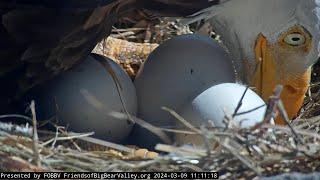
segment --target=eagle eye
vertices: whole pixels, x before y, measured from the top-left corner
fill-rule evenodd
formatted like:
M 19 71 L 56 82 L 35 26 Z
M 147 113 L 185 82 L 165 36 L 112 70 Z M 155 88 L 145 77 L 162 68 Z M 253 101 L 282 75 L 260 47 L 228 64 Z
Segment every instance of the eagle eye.
M 303 35 L 299 33 L 290 33 L 289 35 L 288 33 L 284 39 L 284 42 L 288 44 L 288 45 L 295 46 L 299 46 L 305 44 L 306 40 L 306 37 Z

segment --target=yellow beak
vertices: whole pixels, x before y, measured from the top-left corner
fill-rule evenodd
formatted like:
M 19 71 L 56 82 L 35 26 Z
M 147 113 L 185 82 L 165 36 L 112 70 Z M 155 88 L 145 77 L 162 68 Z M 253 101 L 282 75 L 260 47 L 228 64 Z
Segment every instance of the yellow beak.
M 254 48 L 257 64 L 257 68 L 251 80 L 251 85 L 255 87 L 258 93 L 265 101 L 271 96 L 274 89 L 276 85 L 283 85 L 283 90 L 280 97 L 283 103 L 288 114 L 289 118 L 293 118 L 297 113 L 301 107 L 307 90 L 309 85 L 311 74 L 311 67 L 304 72 L 303 73 L 291 75 L 285 71 L 281 67 L 281 63 L 277 63 L 272 50 L 275 48 L 268 44 L 267 39 L 260 33 L 256 41 L 255 50 Z M 279 116 L 275 119 L 276 124 L 283 124 L 285 123 Z

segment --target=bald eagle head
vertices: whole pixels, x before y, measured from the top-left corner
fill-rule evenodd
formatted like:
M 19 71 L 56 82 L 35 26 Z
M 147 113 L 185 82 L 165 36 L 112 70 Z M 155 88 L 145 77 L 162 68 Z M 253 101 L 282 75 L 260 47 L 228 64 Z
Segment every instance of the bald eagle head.
M 233 58 L 237 72 L 241 79 L 254 87 L 259 94 L 266 100 L 271 95 L 274 88 L 278 84 L 283 85 L 283 89 L 281 98 L 285 105 L 288 115 L 292 117 L 297 113 L 301 106 L 310 81 L 311 67 L 316 61 L 319 55 L 319 36 L 320 0 L 229 0 L 219 5 L 211 7 L 200 12 L 198 15 L 206 18 L 212 25 L 221 38 Z M 276 121 L 281 124 L 282 120 Z

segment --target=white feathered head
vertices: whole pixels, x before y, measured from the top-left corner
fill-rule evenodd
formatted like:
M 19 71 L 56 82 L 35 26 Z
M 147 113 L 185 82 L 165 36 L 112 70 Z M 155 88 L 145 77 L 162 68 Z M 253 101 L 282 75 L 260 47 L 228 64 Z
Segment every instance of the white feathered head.
M 220 35 L 223 42 L 233 57 L 238 73 L 243 80 L 255 87 L 258 93 L 266 100 L 271 94 L 274 88 L 277 84 L 281 84 L 284 88 L 281 97 L 284 102 L 287 111 L 290 117 L 294 116 L 300 108 L 304 98 L 304 95 L 309 85 L 311 70 L 311 66 L 317 61 L 319 54 L 319 38 L 320 0 L 229 0 L 217 6 L 214 6 L 204 10 L 192 17 L 196 19 L 204 18 L 211 23 L 215 31 Z

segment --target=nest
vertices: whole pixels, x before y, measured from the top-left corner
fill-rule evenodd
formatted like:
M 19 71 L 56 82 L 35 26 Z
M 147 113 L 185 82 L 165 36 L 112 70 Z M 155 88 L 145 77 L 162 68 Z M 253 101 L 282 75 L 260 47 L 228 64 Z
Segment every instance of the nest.
M 4 171 L 74 171 L 78 172 L 97 171 L 137 172 L 146 171 L 165 171 L 182 172 L 215 171 L 220 172 L 220 179 L 241 178 L 251 178 L 259 176 L 270 176 L 284 173 L 297 172 L 310 173 L 316 171 L 320 171 L 320 143 L 319 126 L 314 126 L 320 123 L 320 117 L 314 117 L 314 118 L 302 120 L 303 119 L 295 120 L 290 127 L 269 125 L 263 124 L 255 129 L 242 129 L 235 127 L 223 129 L 201 129 L 201 135 L 211 143 L 215 142 L 215 148 L 197 148 L 186 146 L 178 147 L 162 144 L 157 144 L 156 149 L 161 152 L 165 152 L 165 154 L 152 159 L 139 158 L 129 151 L 134 149 L 129 147 L 102 141 L 89 141 L 85 138 L 92 134 L 73 134 L 59 133 L 39 132 L 41 138 L 37 139 L 34 132 L 38 132 L 31 126 L 23 126 L 1 123 L 0 128 L 0 169 Z
M 320 171 L 320 135 L 319 130 L 320 118 L 318 109 L 320 100 L 317 78 L 313 78 L 313 84 L 303 107 L 298 117 L 290 123 L 286 118 L 286 113 L 281 109 L 281 105 L 278 101 L 279 92 L 275 91 L 274 95 L 268 102 L 268 112 L 264 122 L 250 129 L 242 129 L 231 123 L 232 116 L 226 116 L 227 129 L 220 129 L 201 127 L 197 128 L 191 126 L 180 116 L 169 110 L 181 123 L 185 124 L 189 132 L 202 136 L 206 143 L 202 149 L 188 146 L 178 147 L 170 145 L 159 144 L 154 148 L 161 153 L 155 158 L 145 158 L 136 156 L 134 147 L 129 147 L 88 137 L 92 133 L 84 134 L 67 133 L 60 127 L 56 126 L 56 133 L 37 129 L 36 110 L 32 102 L 31 106 L 32 118 L 21 116 L 32 125 L 18 125 L 7 123 L 0 123 L 0 170 L 5 171 L 74 171 L 78 172 L 107 171 L 139 172 L 144 171 L 165 171 L 180 172 L 219 171 L 221 179 L 268 177 L 286 173 L 296 172 L 309 174 L 316 171 Z M 127 43 L 122 40 L 110 39 L 107 47 L 103 46 L 107 39 L 96 47 L 95 52 L 105 55 L 110 56 L 127 69 L 134 76 L 138 68 L 148 55 L 157 45 L 152 40 L 149 27 L 160 27 L 161 40 L 168 38 L 168 34 L 177 34 L 177 29 L 186 29 L 180 28 L 172 22 L 161 21 L 155 26 L 145 22 L 135 23 L 145 27 L 133 27 L 137 29 L 114 30 L 114 34 L 129 39 L 136 39 L 135 43 L 139 43 L 134 34 L 138 34 L 141 37 L 148 37 L 148 41 L 138 45 L 128 41 L 130 47 L 138 47 L 139 53 L 134 57 L 132 48 L 115 48 L 114 42 L 125 47 Z M 287 126 L 276 126 L 265 123 L 275 116 L 277 109 L 287 122 Z M 132 67 L 125 63 L 122 59 L 129 54 L 134 59 L 138 59 Z M 128 49 L 130 53 L 118 52 L 114 50 L 107 50 L 103 48 Z M 290 176 L 302 177 L 301 173 Z M 316 65 L 313 73 L 317 73 L 318 67 Z M 152 36 L 159 38 L 159 30 L 157 34 Z M 152 126 L 149 128 L 161 129 Z M 198 28 L 203 32 L 203 28 Z M 0 118 L 11 116 L 7 115 Z

